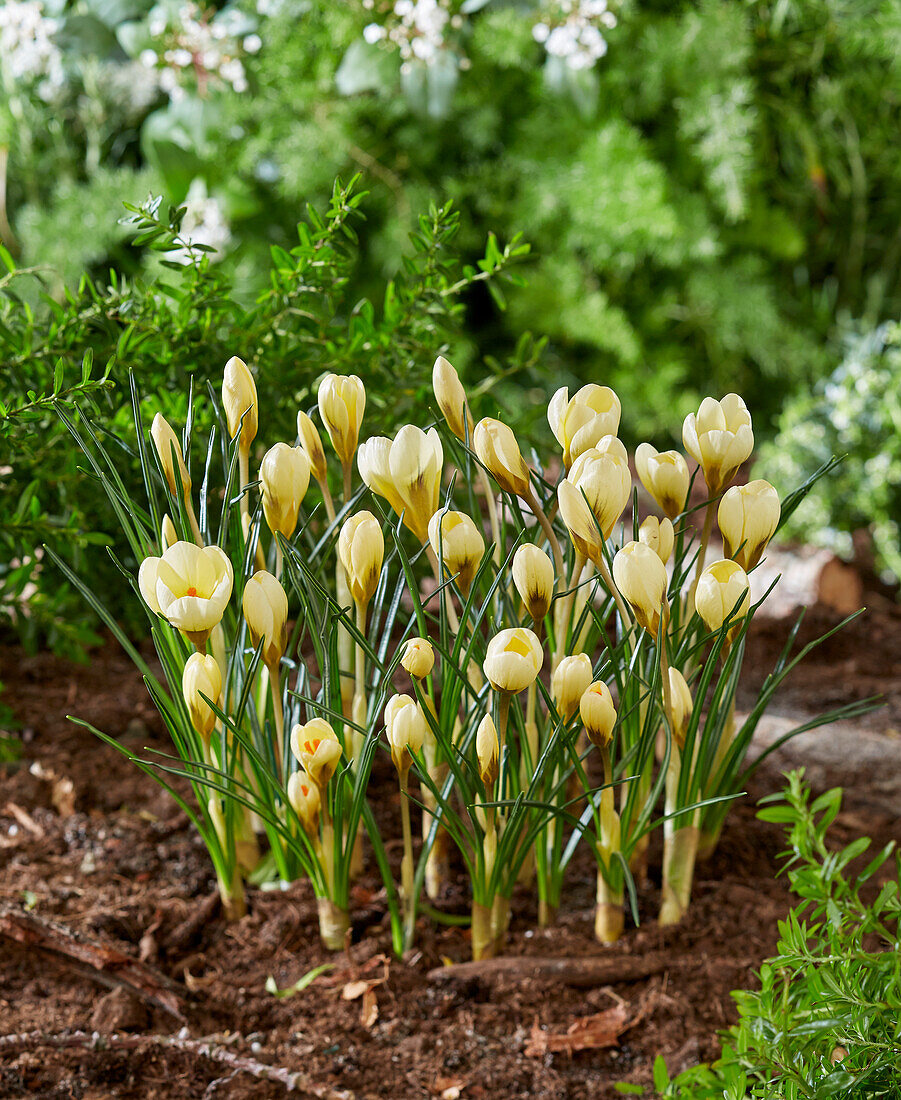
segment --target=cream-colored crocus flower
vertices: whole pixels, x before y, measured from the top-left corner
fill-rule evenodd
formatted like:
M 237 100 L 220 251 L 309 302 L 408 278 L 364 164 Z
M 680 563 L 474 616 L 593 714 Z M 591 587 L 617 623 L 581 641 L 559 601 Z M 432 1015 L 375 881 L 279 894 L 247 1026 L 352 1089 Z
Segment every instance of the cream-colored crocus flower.
M 484 538 L 472 519 L 463 512 L 447 510 L 434 513 L 429 523 L 428 530 L 429 542 L 437 558 L 441 561 L 448 576 L 457 575 L 457 583 L 464 596 L 468 596 L 474 578 L 485 551 Z
M 260 469 L 264 515 L 272 533 L 280 532 L 287 540 L 292 537 L 297 524 L 299 510 L 309 484 L 310 462 L 303 449 L 280 442 L 274 445 L 264 456 Z
M 285 591 L 276 577 L 260 569 L 249 579 L 244 588 L 242 603 L 243 614 L 248 625 L 252 643 L 256 648 L 262 640 L 262 659 L 269 669 L 277 668 L 283 654 L 287 639 L 288 600 Z
M 293 727 L 290 740 L 292 752 L 310 779 L 322 792 L 335 772 L 342 757 L 341 745 L 332 727 L 323 718 L 315 718 L 305 724 L 298 724 Z
M 544 654 L 539 640 L 531 629 L 520 627 L 503 630 L 493 637 L 488 645 L 483 666 L 485 675 L 495 690 L 512 694 L 522 691 L 535 681 L 542 666 Z
M 222 391 L 222 402 L 226 417 L 230 438 L 234 439 L 240 430 L 239 449 L 247 454 L 257 434 L 258 428 L 258 401 L 256 385 L 248 366 L 239 358 L 234 356 L 225 364 Z
M 465 392 L 456 370 L 448 360 L 442 356 L 438 356 L 434 364 L 432 377 L 433 389 L 440 409 L 450 429 L 460 440 L 465 442 L 472 437 L 473 423 Z
M 365 388 L 361 379 L 357 375 L 343 376 L 331 373 L 323 377 L 318 390 L 318 404 L 321 416 L 333 446 L 342 464 L 346 469 L 350 469 L 357 446 L 366 402 Z
M 720 401 L 708 397 L 703 400 L 697 414 L 688 414 L 683 425 L 683 442 L 686 449 L 701 467 L 710 493 L 714 494 L 730 483 L 741 464 L 749 458 L 753 450 L 754 438 L 750 414 L 742 398 L 731 392 Z
M 615 436 L 618 430 L 621 413 L 621 404 L 615 392 L 608 387 L 589 384 L 584 386 L 570 399 L 567 387 L 562 387 L 555 393 L 548 406 L 548 420 L 552 431 L 562 448 L 565 468 L 569 469 L 573 461 L 588 449 L 596 447 L 604 436 Z
M 321 483 L 327 479 L 327 462 L 320 434 L 310 417 L 300 409 L 297 415 L 297 429 L 300 446 L 303 450 L 309 462 L 310 471 L 317 482 Z
M 641 443 L 635 451 L 635 465 L 641 483 L 667 517 L 671 520 L 675 519 L 684 509 L 690 485 L 690 475 L 687 463 L 683 455 L 675 450 L 659 452 L 649 443 Z
M 522 456 L 519 445 L 512 430 L 500 421 L 493 418 L 482 418 L 475 427 L 473 434 L 473 449 L 481 462 L 493 476 L 502 490 L 516 495 L 528 501 L 531 497 L 531 471 Z
M 604 541 L 609 537 L 627 504 L 631 493 L 631 477 L 624 447 L 618 439 L 609 435 L 602 440 L 599 447 L 587 450 L 575 460 L 566 479 L 558 485 L 558 499 L 561 515 L 577 551 L 600 567 Z
M 192 483 L 185 464 L 182 448 L 170 424 L 161 414 L 157 412 L 151 426 L 151 434 L 169 490 L 174 496 L 178 496 L 179 486 L 181 486 L 186 502 L 190 497 Z
M 351 595 L 356 604 L 365 606 L 372 598 L 377 588 L 384 557 L 384 536 L 376 517 L 368 511 L 361 511 L 346 519 L 339 534 L 338 547 L 339 559 L 346 573 Z
M 293 773 L 289 778 L 287 786 L 288 801 L 298 818 L 306 834 L 312 839 L 318 836 L 321 805 L 321 798 L 320 789 L 303 770 Z
M 405 643 L 400 662 L 402 667 L 415 679 L 423 680 L 430 674 L 434 666 L 435 660 L 434 650 L 431 644 L 427 639 L 420 637 L 409 638 Z
M 486 714 L 480 722 L 476 732 L 476 754 L 481 780 L 489 788 L 497 778 L 499 766 L 499 739 L 497 727 L 490 714 Z
M 639 530 L 639 541 L 648 546 L 658 555 L 663 563 L 667 563 L 672 553 L 674 544 L 674 530 L 671 521 L 667 518 L 660 520 L 650 515 L 642 523 Z
M 393 761 L 399 774 L 405 776 L 412 763 L 411 754 L 419 754 L 429 734 L 428 724 L 420 706 L 413 698 L 405 694 L 396 694 L 387 702 L 384 714 L 386 733 Z
M 554 594 L 554 569 L 550 557 L 541 548 L 530 543 L 523 543 L 516 551 L 513 558 L 512 569 L 514 584 L 526 608 L 534 622 L 541 622 L 548 613 Z
M 677 669 L 670 667 L 668 671 L 670 711 L 667 715 L 674 740 L 680 749 L 684 746 L 686 733 L 693 709 L 693 701 L 690 689 L 682 673 Z
M 138 578 L 141 594 L 149 607 L 186 635 L 199 648 L 204 645 L 213 629 L 220 621 L 232 592 L 233 569 L 227 556 L 219 546 L 202 547 L 180 540 L 165 551 L 161 557 L 148 557 L 141 565 Z
M 781 511 L 779 497 L 775 488 L 765 480 L 759 479 L 742 486 L 733 486 L 725 493 L 720 502 L 718 512 L 718 524 L 723 537 L 725 554 L 739 563 L 747 573 L 758 564 L 765 548 L 778 527 Z
M 603 748 L 611 742 L 617 714 L 609 688 L 601 681 L 595 681 L 590 684 L 581 697 L 579 705 L 580 717 L 590 741 L 598 748 Z
M 222 688 L 221 670 L 214 656 L 195 652 L 188 658 L 183 671 L 182 687 L 184 700 L 188 710 L 193 727 L 205 741 L 208 741 L 215 727 L 217 717 L 209 702 L 218 704 Z
M 749 613 L 749 582 L 746 572 L 737 562 L 730 560 L 720 560 L 709 565 L 701 574 L 695 594 L 696 609 L 710 631 L 718 631 L 731 615 L 736 622 Z
M 384 497 L 420 542 L 425 542 L 428 537 L 429 522 L 437 511 L 443 463 L 443 449 L 437 432 L 434 428 L 426 432 L 413 425 L 404 425 L 393 441 L 378 436 L 360 445 L 357 461 L 362 479 L 372 491 Z
M 616 554 L 613 564 L 613 574 L 617 587 L 632 608 L 639 624 L 655 637 L 658 631 L 661 614 L 667 614 L 666 595 L 668 580 L 665 567 L 659 556 L 648 546 L 641 542 L 630 541 Z
M 558 714 L 568 723 L 580 707 L 580 701 L 592 682 L 593 671 L 590 658 L 584 653 L 564 657 L 553 672 L 551 683 L 551 692 Z

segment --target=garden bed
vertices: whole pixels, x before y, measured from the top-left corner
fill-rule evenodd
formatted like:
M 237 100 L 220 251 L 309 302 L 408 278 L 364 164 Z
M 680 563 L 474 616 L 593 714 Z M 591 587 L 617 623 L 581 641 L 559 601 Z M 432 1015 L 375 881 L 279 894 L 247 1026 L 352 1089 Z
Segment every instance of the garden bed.
M 318 942 L 315 898 L 305 882 L 284 893 L 251 892 L 249 916 L 230 926 L 220 917 L 213 873 L 202 844 L 173 802 L 122 757 L 64 718 L 73 713 L 138 747 L 166 748 L 153 707 L 131 663 L 108 645 L 83 668 L 44 654 L 30 658 L 14 647 L 0 648 L 4 699 L 23 725 L 24 760 L 0 770 L 0 912 L 29 918 L 130 954 L 175 983 L 166 999 L 181 1016 L 123 991 L 120 966 L 93 976 L 0 935 L 0 1010 L 3 1033 L 117 1032 L 117 1040 L 90 1050 L 46 1048 L 33 1036 L 0 1054 L 0 1095 L 54 1097 L 273 1097 L 285 1095 L 285 1082 L 261 1079 L 262 1063 L 299 1075 L 299 1096 L 582 1099 L 612 1096 L 615 1081 L 647 1084 L 658 1052 L 676 1069 L 716 1053 L 715 1032 L 735 1019 L 729 992 L 753 981 L 753 971 L 776 945 L 776 924 L 790 905 L 785 882 L 774 877 L 783 845 L 781 829 L 755 820 L 754 801 L 779 787 L 786 757 L 772 757 L 728 821 L 709 870 L 699 869 L 690 916 L 678 927 L 661 931 L 654 923 L 659 883 L 653 881 L 638 892 L 643 925 L 609 949 L 592 939 L 595 867 L 583 852 L 567 879 L 565 915 L 553 930 L 536 929 L 536 900 L 523 891 L 514 898 L 510 955 L 618 959 L 633 978 L 578 986 L 531 973 L 448 977 L 432 972 L 469 956 L 468 931 L 421 921 L 416 950 L 403 962 L 393 957 L 378 878 L 365 875 L 355 887 L 353 941 L 348 953 L 330 957 Z M 901 693 L 891 655 L 901 651 L 901 617 L 894 606 L 884 603 L 829 641 L 801 666 L 779 702 L 788 714 L 806 713 L 885 691 L 889 706 L 863 720 L 868 739 L 898 759 Z M 864 834 L 881 844 L 900 835 L 898 816 L 881 780 L 879 799 L 869 797 L 866 772 L 845 767 L 837 753 L 817 762 L 815 785 L 845 785 L 849 796 L 833 830 L 836 844 Z M 748 691 L 784 640 L 787 623 L 764 619 L 753 627 L 745 666 Z M 386 756 L 373 775 L 372 800 L 387 838 L 397 834 L 397 783 Z M 281 1001 L 264 989 L 269 975 L 284 989 L 322 962 L 335 966 L 298 995 Z M 467 912 L 461 877 L 441 905 L 449 912 Z M 804 632 L 813 635 L 832 623 L 828 612 L 813 611 Z M 192 1039 L 213 1037 L 218 1060 Z M 174 1047 L 146 1038 L 152 1034 L 182 1037 Z

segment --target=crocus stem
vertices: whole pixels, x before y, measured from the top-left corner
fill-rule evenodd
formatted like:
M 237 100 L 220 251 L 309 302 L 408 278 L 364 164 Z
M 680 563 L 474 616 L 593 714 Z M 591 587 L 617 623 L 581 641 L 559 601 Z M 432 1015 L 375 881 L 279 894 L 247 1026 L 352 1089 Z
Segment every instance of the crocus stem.
M 694 576 L 687 598 L 686 609 L 689 616 L 693 608 L 695 593 L 705 564 L 707 551 L 713 524 L 716 501 L 712 500 L 707 503 Z
M 246 898 L 240 869 L 236 864 L 229 879 L 217 873 L 217 882 L 224 915 L 229 922 L 241 919 L 246 913 Z
M 554 617 L 555 650 L 552 662 L 552 674 L 555 670 L 566 653 L 566 644 L 576 593 L 576 588 L 586 559 L 580 555 L 576 553 L 567 591 L 556 603 Z
M 450 587 L 444 589 L 443 594 L 449 629 L 456 636 L 459 631 L 459 621 L 453 603 Z M 441 567 L 436 554 L 430 544 L 426 544 L 425 548 L 427 557 L 432 567 L 436 584 L 439 589 L 442 583 Z
M 273 748 L 277 775 L 281 777 L 283 773 L 282 758 L 282 747 L 284 740 L 284 718 L 282 698 L 277 665 L 268 666 L 275 729 L 273 740 Z
M 365 651 L 362 645 L 358 642 L 355 647 L 355 659 L 354 692 L 351 717 L 356 726 L 366 726 L 367 704 L 365 674 Z M 367 612 L 367 605 L 361 601 L 356 601 L 356 626 L 361 635 L 365 635 Z M 363 745 L 363 734 L 357 729 L 352 729 L 350 736 L 352 747 L 351 757 L 355 764 Z
M 276 538 L 275 557 L 275 570 L 274 574 L 279 581 L 281 578 L 283 566 L 283 551 L 277 539 Z
M 596 567 L 600 576 L 615 602 L 625 631 L 631 630 L 633 624 L 633 619 L 628 607 L 614 582 L 605 558 L 602 553 L 593 563 Z
M 249 521 L 249 503 L 247 494 L 244 490 L 249 480 L 249 451 L 239 443 L 239 480 L 240 506 L 242 518 L 246 517 Z
M 535 515 L 551 547 L 554 563 L 556 576 L 560 578 L 565 577 L 565 571 L 561 546 L 553 529 L 533 490 L 530 486 L 524 499 Z
M 338 665 L 340 670 L 340 688 L 343 712 L 346 718 L 351 716 L 354 687 L 354 678 L 349 671 L 354 660 L 352 636 L 343 623 L 339 621 L 337 628 Z M 339 607 L 347 609 L 353 602 L 345 570 L 340 560 L 336 560 L 336 601 Z M 344 746 L 350 755 L 351 747 L 349 743 Z
M 410 810 L 408 794 L 408 769 L 399 774 L 400 787 L 403 846 L 403 855 L 401 869 L 401 896 L 404 918 L 404 947 L 409 947 L 413 940 L 416 908 L 414 892 L 414 872 Z
M 185 494 L 185 506 L 188 519 L 196 544 L 202 548 L 205 544 L 195 513 L 192 500 L 190 496 Z
M 333 951 L 338 951 L 344 949 L 347 932 L 350 926 L 350 918 L 347 909 L 339 906 L 329 897 L 321 897 L 317 899 L 320 934 L 321 941 L 326 948 Z
M 334 523 L 336 518 L 336 514 L 334 504 L 330 492 L 327 481 L 324 479 L 317 482 L 321 492 L 328 521 L 330 525 Z
M 492 907 L 473 900 L 471 911 L 471 947 L 473 960 L 477 961 L 494 957 L 495 951 L 495 943 L 491 928 Z
M 620 819 L 615 809 L 615 797 L 613 784 L 613 772 L 609 749 L 606 745 L 600 748 L 604 778 L 604 788 L 600 791 L 598 818 L 599 863 L 597 877 L 595 933 L 598 940 L 604 943 L 615 942 L 621 935 L 624 923 L 622 886 L 614 887 L 609 880 L 612 873 L 613 858 L 621 849 L 621 832 Z
M 343 497 L 345 506 L 352 496 L 352 463 L 342 464 L 343 484 Z
M 488 511 L 492 540 L 494 544 L 493 560 L 498 567 L 501 562 L 500 529 L 497 512 L 497 500 L 486 471 L 479 465 L 478 472 L 480 484 L 485 497 Z

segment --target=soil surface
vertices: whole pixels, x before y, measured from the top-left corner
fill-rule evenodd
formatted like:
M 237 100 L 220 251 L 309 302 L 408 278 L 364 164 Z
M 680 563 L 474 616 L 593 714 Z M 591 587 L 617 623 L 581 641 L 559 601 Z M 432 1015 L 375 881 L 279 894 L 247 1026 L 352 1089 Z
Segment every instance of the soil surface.
M 377 879 L 365 876 L 356 887 L 353 942 L 346 953 L 330 957 L 317 941 L 315 900 L 306 883 L 277 894 L 251 890 L 247 917 L 230 925 L 220 915 L 206 853 L 174 801 L 118 753 L 64 717 L 76 714 L 135 748 L 168 746 L 139 676 L 114 645 L 107 645 L 86 667 L 0 645 L 3 698 L 21 724 L 25 755 L 16 765 L 0 765 L 0 912 L 25 913 L 141 959 L 173 982 L 184 1020 L 0 934 L 0 1033 L 117 1032 L 115 1043 L 90 1049 L 0 1048 L 0 1097 L 281 1098 L 286 1084 L 247 1073 L 247 1061 L 304 1075 L 294 1095 L 309 1097 L 576 1100 L 616 1096 L 614 1082 L 650 1083 L 653 1058 L 662 1053 L 673 1070 L 716 1055 L 716 1033 L 737 1017 L 729 991 L 754 983 L 754 971 L 776 945 L 777 923 L 791 904 L 785 881 L 777 876 L 782 831 L 755 819 L 755 801 L 780 787 L 786 757 L 772 756 L 729 817 L 716 855 L 698 871 L 691 911 L 681 927 L 657 929 L 658 878 L 640 889 L 641 924 L 610 949 L 592 939 L 594 874 L 587 858 L 572 868 L 558 926 L 537 930 L 535 899 L 525 892 L 514 899 L 509 954 L 616 958 L 646 976 L 582 989 L 532 977 L 438 981 L 428 971 L 469 957 L 467 929 L 421 923 L 416 951 L 404 960 L 393 958 Z M 859 723 L 864 734 L 896 752 L 901 716 L 901 614 L 885 603 L 830 641 L 798 671 L 779 700 L 778 713 L 793 717 L 884 691 L 889 705 Z M 901 837 L 901 821 L 888 800 L 868 798 L 867 775 L 856 775 L 831 836 L 837 845 L 866 834 L 880 844 Z M 547 1051 L 576 1022 L 602 1013 L 627 1025 L 610 1047 Z M 756 624 L 747 655 L 745 700 L 785 642 L 786 622 Z M 396 783 L 388 765 L 375 773 L 373 795 L 387 822 L 398 821 Z M 297 996 L 279 1000 L 264 988 L 270 975 L 283 989 L 323 962 L 333 966 Z M 817 787 L 849 783 L 839 755 L 834 767 L 817 767 Z M 804 623 L 803 640 L 833 624 L 834 616 L 814 610 Z M 211 1038 L 231 1064 L 213 1059 L 186 1040 Z M 452 885 L 447 908 L 465 912 L 463 887 Z M 146 1041 L 150 1035 L 181 1037 L 175 1046 Z

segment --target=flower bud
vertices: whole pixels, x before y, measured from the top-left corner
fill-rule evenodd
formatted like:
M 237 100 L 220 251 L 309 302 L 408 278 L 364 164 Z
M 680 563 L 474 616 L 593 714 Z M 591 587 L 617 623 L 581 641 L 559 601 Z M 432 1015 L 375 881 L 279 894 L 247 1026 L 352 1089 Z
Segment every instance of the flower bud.
M 604 537 L 585 497 L 580 489 L 568 479 L 563 479 L 558 486 L 557 492 L 560 514 L 577 554 L 593 562 L 597 562 L 603 555 Z
M 512 430 L 500 421 L 492 418 L 483 418 L 475 427 L 473 434 L 473 449 L 481 462 L 493 476 L 502 490 L 527 499 L 530 492 L 531 471 L 522 457 L 519 445 Z
M 616 554 L 613 564 L 613 575 L 618 588 L 633 609 L 639 624 L 655 637 L 659 627 L 661 612 L 666 613 L 666 593 L 668 582 L 665 566 L 656 553 L 642 542 L 631 541 Z
M 297 429 L 300 446 L 308 458 L 312 475 L 319 482 L 325 481 L 327 477 L 327 462 L 319 431 L 309 416 L 304 411 L 298 411 L 297 418 Z
M 441 561 L 449 577 L 457 574 L 457 583 L 464 596 L 468 595 L 485 550 L 484 538 L 473 520 L 463 512 L 447 510 L 434 513 L 428 525 L 429 542 L 435 554 Z
M 230 439 L 234 439 L 240 430 L 239 448 L 247 453 L 256 436 L 258 429 L 258 400 L 256 386 L 252 375 L 246 364 L 239 358 L 234 356 L 225 364 L 222 391 L 222 402 L 226 417 Z
M 321 796 L 319 788 L 304 771 L 299 771 L 292 774 L 289 778 L 287 786 L 288 801 L 296 814 L 306 834 L 312 839 L 318 835 L 320 813 L 321 809 Z
M 483 666 L 486 677 L 496 691 L 518 693 L 531 685 L 536 679 L 543 663 L 543 652 L 538 637 L 528 628 L 504 629 L 493 637 L 488 645 Z
M 249 579 L 244 588 L 242 604 L 243 613 L 248 626 L 252 642 L 255 647 L 263 640 L 262 659 L 268 667 L 277 666 L 283 654 L 287 639 L 288 600 L 284 590 L 277 578 L 268 572 L 260 570 Z
M 342 376 L 331 373 L 322 378 L 318 391 L 318 403 L 320 414 L 334 448 L 344 467 L 350 467 L 358 444 L 359 432 L 365 409 L 366 395 L 362 380 L 356 375 Z
M 367 511 L 361 511 L 346 519 L 340 531 L 338 543 L 338 555 L 346 574 L 352 597 L 356 603 L 365 605 L 370 601 L 376 590 L 382 568 L 384 553 L 384 537 L 380 526 L 374 515 Z
M 299 509 L 309 484 L 310 462 L 301 447 L 290 447 L 284 443 L 277 443 L 265 455 L 260 468 L 260 480 L 262 484 L 263 508 L 267 523 L 273 534 L 279 531 L 287 540 L 292 537 L 296 528 Z
M 746 572 L 758 564 L 765 548 L 778 527 L 781 511 L 779 497 L 775 488 L 765 480 L 754 480 L 743 486 L 734 486 L 727 490 L 720 502 L 718 512 L 718 524 L 723 537 L 725 554 L 739 563 Z
M 218 704 L 222 688 L 221 670 L 214 656 L 194 652 L 188 659 L 184 667 L 182 683 L 183 695 L 194 728 L 205 741 L 209 739 L 215 727 L 217 717 L 209 702 Z
M 476 752 L 480 776 L 483 783 L 490 787 L 497 778 L 499 767 L 499 740 L 497 728 L 490 714 L 485 713 L 476 731 Z
M 683 442 L 686 449 L 701 467 L 711 495 L 717 493 L 732 480 L 741 464 L 748 459 L 753 450 L 754 439 L 750 415 L 744 402 L 740 396 L 730 393 L 720 401 L 708 397 L 703 400 L 697 414 L 688 414 L 683 425 Z
M 611 694 L 606 684 L 601 681 L 595 681 L 590 684 L 581 697 L 579 705 L 580 716 L 589 739 L 596 747 L 601 748 L 610 743 L 617 717 Z
M 736 561 L 723 560 L 712 563 L 704 570 L 699 578 L 695 594 L 695 605 L 697 611 L 711 632 L 718 631 L 726 620 L 733 616 L 737 620 L 747 615 L 749 610 L 749 580 L 744 570 Z
M 621 404 L 615 392 L 608 387 L 589 384 L 584 386 L 570 399 L 567 387 L 560 388 L 554 395 L 548 407 L 548 420 L 552 431 L 563 449 L 564 464 L 568 471 L 574 460 L 587 450 L 595 447 L 604 436 L 615 436 L 618 430 L 621 413 Z
M 432 378 L 434 392 L 441 411 L 451 431 L 461 440 L 465 442 L 472 437 L 473 423 L 470 415 L 465 392 L 456 370 L 446 358 L 439 356 L 435 361 Z
M 312 782 L 322 791 L 327 785 L 337 768 L 342 756 L 341 745 L 332 727 L 323 718 L 315 718 L 305 724 L 298 724 L 293 727 L 290 740 L 292 752 Z
M 615 436 L 607 436 L 599 442 L 598 447 L 586 450 L 574 462 L 567 477 L 557 488 L 561 514 L 577 552 L 597 564 L 603 554 L 603 542 L 609 538 L 631 495 L 631 476 L 624 446 Z
M 691 717 L 693 709 L 693 702 L 691 692 L 685 679 L 681 672 L 671 666 L 668 671 L 669 681 L 671 709 L 667 716 L 673 737 L 679 749 L 684 746 L 686 733 Z
M 407 694 L 397 694 L 388 701 L 384 713 L 386 733 L 391 751 L 392 759 L 398 772 L 403 775 L 408 771 L 411 764 L 411 754 L 419 754 L 429 733 L 427 721 L 418 703 Z
M 184 495 L 187 499 L 191 491 L 192 483 L 186 467 L 181 446 L 168 421 L 158 412 L 152 421 L 151 434 L 169 490 L 176 497 L 178 493 L 178 485 L 181 484 Z
M 164 551 L 173 545 L 179 540 L 177 532 L 171 517 L 167 513 L 163 517 L 161 525 L 161 546 Z
M 530 615 L 534 622 L 541 622 L 548 613 L 554 594 L 554 568 L 550 558 L 541 548 L 526 542 L 518 548 L 514 555 L 512 566 L 514 584 Z
M 690 475 L 687 463 L 683 455 L 675 450 L 659 452 L 649 443 L 641 443 L 635 451 L 635 465 L 641 483 L 667 517 L 672 520 L 684 510 L 690 486 Z
M 639 541 L 653 550 L 665 565 L 668 561 L 672 553 L 674 544 L 674 532 L 672 522 L 667 518 L 659 521 L 656 517 L 650 516 L 644 520 L 639 529 Z
M 579 709 L 581 699 L 591 684 L 593 672 L 590 658 L 584 653 L 568 656 L 562 659 L 553 673 L 551 681 L 551 694 L 558 713 L 568 723 Z
M 434 650 L 431 644 L 426 638 L 414 637 L 406 641 L 401 659 L 401 665 L 414 679 L 423 680 L 431 673 L 435 662 Z

